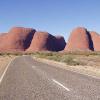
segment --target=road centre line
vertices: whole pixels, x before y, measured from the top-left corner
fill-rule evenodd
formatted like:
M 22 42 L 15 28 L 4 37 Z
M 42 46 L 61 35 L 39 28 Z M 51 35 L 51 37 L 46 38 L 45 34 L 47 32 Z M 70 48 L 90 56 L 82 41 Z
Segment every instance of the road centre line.
M 66 87 L 65 86 L 54 79 L 52 79 L 52 81 L 63 88 L 68 91 L 70 91 L 70 89 Z

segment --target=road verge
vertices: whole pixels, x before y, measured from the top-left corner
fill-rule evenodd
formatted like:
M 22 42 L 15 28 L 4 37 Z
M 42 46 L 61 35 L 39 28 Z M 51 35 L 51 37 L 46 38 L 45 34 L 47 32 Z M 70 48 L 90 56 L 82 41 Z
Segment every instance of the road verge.
M 55 67 L 61 68 L 67 70 L 68 70 L 82 74 L 93 77 L 93 78 L 100 79 L 100 69 L 98 68 L 93 67 L 89 66 L 86 65 L 86 66 L 79 65 L 73 66 L 68 65 L 64 63 L 51 60 L 50 60 L 43 58 L 33 57 L 33 59 L 39 62 L 45 63 L 51 65 Z

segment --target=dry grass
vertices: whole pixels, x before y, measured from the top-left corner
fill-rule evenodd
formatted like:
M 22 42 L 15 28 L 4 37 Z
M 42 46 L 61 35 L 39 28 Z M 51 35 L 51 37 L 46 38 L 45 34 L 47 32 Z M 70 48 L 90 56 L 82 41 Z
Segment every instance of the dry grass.
M 44 58 L 52 60 L 66 63 L 68 65 L 73 65 L 74 66 L 78 65 L 87 66 L 85 65 L 89 66 L 98 67 L 100 66 L 100 52 L 74 52 L 60 53 L 52 52 L 54 53 L 50 52 L 39 52 L 31 54 L 32 55 L 39 58 Z

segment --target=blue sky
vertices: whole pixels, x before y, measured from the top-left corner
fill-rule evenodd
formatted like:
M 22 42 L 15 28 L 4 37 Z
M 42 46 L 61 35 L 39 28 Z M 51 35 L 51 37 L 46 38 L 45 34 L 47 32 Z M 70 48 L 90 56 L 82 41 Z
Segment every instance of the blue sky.
M 72 29 L 78 26 L 82 26 L 88 28 L 89 30 L 93 30 L 99 33 L 100 33 L 100 0 L 1 0 L 0 3 L 0 32 L 7 32 L 11 27 L 16 26 L 30 27 L 34 28 L 38 30 L 44 31 L 48 31 L 50 33 L 54 35 L 59 35 L 59 34 L 64 36 L 66 40 L 67 40 L 69 36 Z

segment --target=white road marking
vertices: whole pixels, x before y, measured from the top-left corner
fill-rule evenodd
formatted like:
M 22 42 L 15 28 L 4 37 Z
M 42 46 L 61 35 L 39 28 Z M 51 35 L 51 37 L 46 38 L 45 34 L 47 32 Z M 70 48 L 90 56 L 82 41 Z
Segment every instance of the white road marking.
M 70 89 L 69 89 L 62 84 L 57 81 L 54 79 L 51 80 L 54 82 L 65 89 L 65 90 L 70 91 Z
M 9 66 L 13 61 L 16 57 L 17 58 L 16 56 L 15 58 L 11 60 L 5 69 L 3 73 L 0 78 L 0 85 L 6 73 Z

